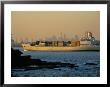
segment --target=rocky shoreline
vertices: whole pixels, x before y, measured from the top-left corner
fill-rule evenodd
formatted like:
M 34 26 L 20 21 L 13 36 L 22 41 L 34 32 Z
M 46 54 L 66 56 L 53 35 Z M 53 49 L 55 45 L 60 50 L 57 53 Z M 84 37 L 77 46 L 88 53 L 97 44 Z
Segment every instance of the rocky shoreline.
M 26 70 L 40 69 L 45 68 L 52 69 L 60 67 L 67 67 L 71 68 L 78 67 L 77 65 L 68 63 L 56 62 L 51 62 L 43 61 L 39 59 L 31 59 L 31 56 L 29 55 L 25 56 L 21 56 L 21 54 L 24 54 L 22 52 L 18 50 L 13 50 L 15 49 L 11 48 L 11 69 L 22 69 L 22 68 Z

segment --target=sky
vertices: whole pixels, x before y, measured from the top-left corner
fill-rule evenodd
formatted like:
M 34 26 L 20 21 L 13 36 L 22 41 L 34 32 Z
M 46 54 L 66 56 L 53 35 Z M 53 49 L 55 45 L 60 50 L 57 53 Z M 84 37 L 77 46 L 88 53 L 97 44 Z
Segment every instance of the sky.
M 64 36 L 69 39 L 75 37 L 77 35 L 80 39 L 83 35 L 84 37 L 85 32 L 88 31 L 92 32 L 93 36 L 98 40 L 100 40 L 100 12 L 98 11 L 12 11 L 11 14 L 11 29 L 13 39 L 19 41 L 24 40 L 22 41 L 27 40 L 32 41 L 30 40 L 49 39 L 51 37 L 55 37 L 56 35 L 56 39 L 57 38 L 61 36 Z

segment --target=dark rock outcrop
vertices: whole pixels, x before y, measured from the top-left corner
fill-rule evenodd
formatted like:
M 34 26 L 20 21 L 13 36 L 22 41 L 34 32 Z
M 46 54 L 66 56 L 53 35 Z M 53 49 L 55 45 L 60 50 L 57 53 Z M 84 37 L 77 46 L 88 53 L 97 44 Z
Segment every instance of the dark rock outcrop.
M 39 59 L 31 59 L 31 56 L 29 55 L 25 56 L 21 56 L 21 54 L 23 54 L 21 51 L 17 50 L 15 50 L 11 48 L 11 67 L 12 69 L 19 68 L 25 68 L 27 70 L 36 69 L 43 68 L 47 68 L 51 69 L 61 67 L 71 67 L 69 68 L 79 67 L 74 64 L 66 63 L 56 62 L 52 62 L 42 61 Z
M 84 65 L 98 65 L 95 63 L 87 63 Z

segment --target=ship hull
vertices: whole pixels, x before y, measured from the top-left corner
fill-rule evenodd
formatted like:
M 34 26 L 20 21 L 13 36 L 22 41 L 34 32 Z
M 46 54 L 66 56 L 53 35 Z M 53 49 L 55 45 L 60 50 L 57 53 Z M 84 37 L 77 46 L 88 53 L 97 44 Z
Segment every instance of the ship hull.
M 100 47 L 98 46 L 84 46 L 70 47 L 51 47 L 53 46 L 49 47 L 51 46 L 47 47 L 42 47 L 36 46 L 32 46 L 29 44 L 22 44 L 22 46 L 25 52 L 26 51 L 99 51 L 100 49 Z

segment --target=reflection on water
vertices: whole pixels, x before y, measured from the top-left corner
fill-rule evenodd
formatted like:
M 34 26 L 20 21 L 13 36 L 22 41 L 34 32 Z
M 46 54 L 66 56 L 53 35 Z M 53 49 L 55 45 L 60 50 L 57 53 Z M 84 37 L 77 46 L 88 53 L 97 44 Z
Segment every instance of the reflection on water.
M 32 70 L 18 69 L 13 69 L 12 72 L 13 76 L 20 76 L 25 77 L 23 76 L 28 77 L 28 76 L 31 77 L 95 77 L 100 76 L 100 52 L 89 51 L 88 53 L 87 51 L 81 52 L 45 52 L 29 51 L 23 51 L 23 49 L 21 48 L 15 48 L 13 49 L 18 49 L 24 53 L 21 55 L 31 55 L 31 58 L 36 59 L 40 59 L 44 61 L 58 62 L 69 63 L 78 65 L 78 67 L 73 68 L 63 67 L 51 69 L 45 69 L 47 68 L 41 69 Z

